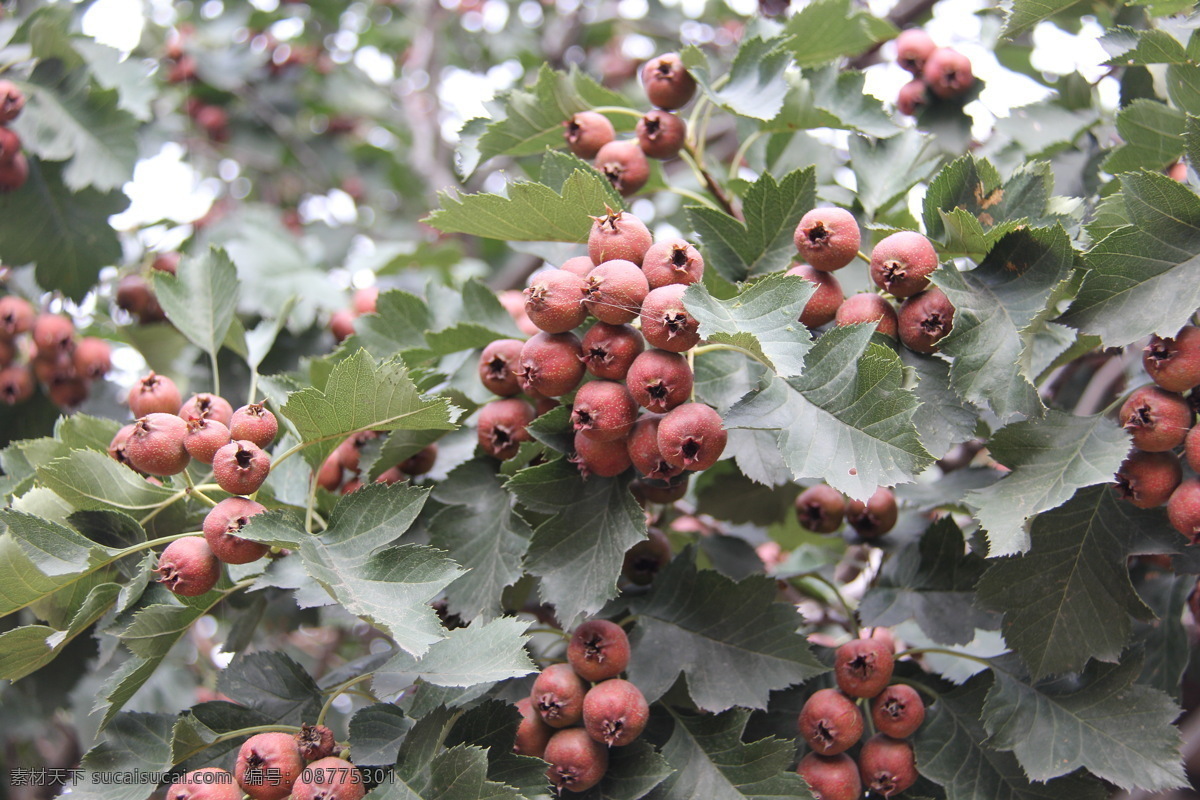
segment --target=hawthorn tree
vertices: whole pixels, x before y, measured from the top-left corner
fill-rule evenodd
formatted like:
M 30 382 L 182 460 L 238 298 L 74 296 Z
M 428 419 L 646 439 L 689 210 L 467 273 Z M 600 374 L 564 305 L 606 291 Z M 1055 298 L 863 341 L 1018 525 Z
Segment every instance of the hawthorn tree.
M 1200 43 L 1190 2 L 1014 2 L 977 12 L 998 75 L 1018 74 L 1046 95 L 990 123 L 977 65 L 922 30 L 936 4 L 902 2 L 880 18 L 853 0 L 761 4 L 752 18 L 725 7 L 515 2 L 263 2 L 150 5 L 140 40 L 127 54 L 94 39 L 104 4 L 6 3 L 0 27 L 0 680 L 5 788 L 11 797 L 148 798 L 298 797 L 483 799 L 572 795 L 613 800 L 762 797 L 1090 798 L 1187 786 L 1180 721 L 1198 702 L 1192 656 L 1200 526 L 1199 279 Z M 214 201 L 200 216 L 128 208 L 145 170 L 173 168 Z M 1035 69 L 1034 29 L 1084 40 L 1098 27 L 1108 60 L 1059 76 Z M 913 73 L 895 99 L 865 93 L 867 74 L 895 76 Z M 455 119 L 466 94 L 498 88 L 476 118 Z

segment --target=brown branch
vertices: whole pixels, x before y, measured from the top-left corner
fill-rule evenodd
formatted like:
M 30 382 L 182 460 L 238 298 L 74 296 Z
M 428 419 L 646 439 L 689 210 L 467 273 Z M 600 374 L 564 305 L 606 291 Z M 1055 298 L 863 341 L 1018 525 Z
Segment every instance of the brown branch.
M 744 221 L 742 215 L 734 207 L 728 195 L 697 156 L 694 146 L 690 142 L 685 144 L 685 151 L 691 159 L 696 168 L 702 177 L 706 187 L 726 213 L 740 221 Z

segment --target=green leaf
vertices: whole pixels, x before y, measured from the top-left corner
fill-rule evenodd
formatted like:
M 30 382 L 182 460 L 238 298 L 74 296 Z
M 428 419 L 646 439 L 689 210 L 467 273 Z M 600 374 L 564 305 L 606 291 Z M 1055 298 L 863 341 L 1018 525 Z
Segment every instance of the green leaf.
M 811 93 L 802 103 L 810 103 L 817 116 L 804 127 L 832 127 L 881 138 L 893 136 L 901 130 L 884 109 L 881 101 L 865 90 L 866 77 L 864 73 L 856 70 L 840 70 L 832 66 L 827 66 L 821 69 L 805 71 L 806 82 L 802 83 Z
M 1009 39 L 1014 39 L 1040 22 L 1061 12 L 1076 4 L 1080 0 L 1012 0 L 1011 7 L 1006 10 L 1005 24 L 1002 36 Z
M 502 488 L 504 480 L 497 472 L 494 461 L 476 459 L 457 467 L 434 490 L 432 498 L 444 506 L 428 523 L 430 544 L 445 550 L 468 572 L 448 586 L 446 591 L 448 610 L 464 619 L 491 618 L 502 614 L 501 595 L 505 588 L 514 584 L 522 575 L 521 563 L 533 534 L 532 528 L 515 510 L 512 496 Z
M 1146 99 L 1138 99 L 1126 106 L 1117 114 L 1117 129 L 1124 143 L 1113 151 L 1103 164 L 1103 168 L 1110 173 L 1126 172 L 1142 168 L 1155 170 L 1164 168 L 1176 160 L 1183 154 L 1184 144 L 1185 113 L 1159 102 Z
M 0 679 L 14 681 L 31 674 L 52 661 L 68 643 L 86 630 L 113 606 L 122 587 L 117 583 L 101 583 L 91 589 L 84 601 L 78 608 L 65 629 L 60 630 L 44 625 L 29 625 L 13 628 L 0 634 Z
M 998 173 L 989 161 L 966 155 L 945 166 L 929 185 L 924 201 L 922 215 L 929 237 L 940 240 L 948 237 L 942 212 L 950 213 L 959 208 L 964 209 L 977 220 L 981 229 L 986 231 L 1001 223 L 1023 220 L 1030 224 L 1049 224 L 1057 220 L 1047 211 L 1054 184 L 1054 176 L 1049 162 L 1030 162 L 1018 167 L 1006 182 L 1002 182 Z
M 790 172 L 779 182 L 769 173 L 764 172 L 742 197 L 744 223 L 720 211 L 705 207 L 689 206 L 685 208 L 692 227 L 704 247 L 707 266 L 729 281 L 742 281 L 751 276 L 778 271 L 787 267 L 795 255 L 793 239 L 794 230 L 801 217 L 815 206 L 815 170 L 810 167 Z
M 944 291 L 956 309 L 952 331 L 939 345 L 942 352 L 955 358 L 950 370 L 951 386 L 967 402 L 986 404 L 1003 420 L 1017 415 L 1038 416 L 1043 406 L 1031 380 L 1036 377 L 1031 340 L 1053 310 L 1053 304 L 1074 266 L 1076 255 L 1064 231 L 1057 227 L 1048 229 L 1021 229 L 1005 235 L 976 269 L 964 273 L 946 265 L 934 273 L 931 280 Z
M 1163 791 L 1187 785 L 1180 756 L 1181 735 L 1172 723 L 1181 711 L 1165 693 L 1133 683 L 1141 672 L 1141 658 L 1132 657 L 1117 665 L 1092 664 L 1079 681 L 1064 681 L 1061 685 L 1031 686 L 1002 670 L 995 670 L 996 679 L 983 708 L 983 723 L 990 735 L 989 744 L 995 748 L 1013 752 L 1032 781 L 1045 781 L 1082 768 L 1126 790 Z
M 1089 268 L 1073 302 L 1059 321 L 1100 337 L 1106 347 L 1121 347 L 1152 334 L 1171 336 L 1187 323 L 1200 301 L 1200 201 L 1192 190 L 1163 175 L 1143 172 L 1121 175 L 1122 193 L 1132 225 L 1115 231 L 1094 245 L 1084 258 Z
M 974 607 L 976 583 L 987 567 L 986 559 L 964 550 L 963 534 L 951 517 L 945 517 L 931 525 L 918 540 L 906 544 L 886 562 L 876 583 L 863 598 L 859 611 L 864 624 L 876 626 L 893 626 L 912 618 L 929 638 L 941 644 L 967 644 L 974 639 L 977 629 L 993 630 L 998 627 L 998 616 Z
M 74 193 L 63 183 L 63 166 L 30 158 L 29 176 L 24 186 L 15 192 L 0 193 L 0 217 L 6 221 L 0 228 L 0 260 L 10 264 L 35 263 L 37 283 L 44 289 L 60 291 L 78 302 L 96 285 L 100 268 L 122 260 L 122 250 L 116 232 L 109 224 L 108 218 L 123 211 L 129 204 L 128 197 L 117 191 L 104 193 L 90 187 Z
M 818 478 L 853 497 L 868 498 L 877 487 L 910 481 L 932 460 L 921 445 L 912 420 L 918 404 L 912 392 L 902 388 L 903 371 L 900 360 L 891 349 L 871 342 L 872 325 L 838 327 L 825 333 L 808 354 L 803 376 L 789 379 L 773 378 L 765 388 L 741 401 L 725 415 L 725 427 L 776 431 L 778 446 L 795 479 Z
M 766 708 L 769 692 L 802 682 L 826 671 L 809 649 L 792 606 L 776 602 L 775 580 L 759 575 L 736 582 L 714 571 L 697 571 L 693 558 L 678 557 L 656 576 L 651 593 L 630 603 L 639 620 L 630 638 L 633 654 L 629 668 L 630 679 L 651 699 L 664 695 L 682 672 L 687 678 L 688 690 L 696 705 L 708 711 L 722 711 L 738 706 L 746 708 Z
M 118 190 L 132 178 L 137 154 L 137 119 L 118 107 L 117 91 L 98 89 L 91 85 L 87 70 L 64 70 L 62 62 L 51 60 L 38 63 L 27 83 L 20 84 L 28 97 L 25 109 L 13 126 L 20 136 L 24 147 L 44 161 L 66 162 L 62 172 L 63 181 L 73 192 L 90 186 L 100 191 Z
M 1145 620 L 1151 615 L 1131 584 L 1127 563 L 1136 536 L 1162 525 L 1159 516 L 1119 500 L 1109 486 L 1097 486 L 1078 492 L 1067 504 L 1036 517 L 1031 530 L 1032 547 L 1027 554 L 994 562 L 978 586 L 980 604 L 1005 613 L 1005 640 L 1022 658 L 1037 680 L 1049 675 L 1082 670 L 1090 658 L 1116 663 L 1129 640 L 1132 631 L 1131 617 Z
M 947 800 L 1084 800 L 1100 800 L 1110 794 L 1101 783 L 1086 777 L 1068 777 L 1044 783 L 1031 783 L 1014 755 L 986 746 L 989 735 L 980 719 L 984 706 L 984 701 L 993 680 L 989 673 L 973 678 L 960 688 L 942 693 L 928 710 L 924 723 L 911 738 L 921 775 L 935 781 L 945 789 Z
M 38 467 L 37 472 L 42 485 L 52 490 L 78 510 L 113 509 L 129 512 L 148 511 L 157 507 L 174 494 L 171 490 L 150 483 L 141 476 L 102 453 L 91 450 L 73 450 L 68 455 Z
M 912 389 L 920 404 L 912 418 L 923 446 L 935 458 L 944 457 L 954 445 L 971 439 L 975 436 L 980 411 L 972 404 L 963 401 L 951 387 L 950 366 L 944 359 L 918 353 L 902 347 L 898 353 L 906 369 L 917 379 Z
M 1011 424 L 996 432 L 988 445 L 992 456 L 1011 471 L 1002 479 L 991 486 L 968 493 L 964 500 L 977 509 L 976 517 L 987 532 L 990 557 L 1017 554 L 1030 549 L 1030 536 L 1025 527 L 1026 519 L 1064 504 L 1079 488 L 1111 482 L 1129 450 L 1128 434 L 1114 422 L 1102 416 L 1076 416 L 1056 410 L 1049 410 L 1044 417 Z
M 439 192 L 441 207 L 424 218 L 424 222 L 445 233 L 461 233 L 506 241 L 551 241 L 585 243 L 592 224 L 592 216 L 602 212 L 606 204 L 613 205 L 612 187 L 599 171 L 579 169 L 573 172 L 559 192 L 540 183 L 527 181 L 515 181 L 507 186 L 507 197 L 496 194 L 481 193 L 453 196 L 447 192 Z
M 536 527 L 525 558 L 524 570 L 542 579 L 539 591 L 543 600 L 554 605 L 560 622 L 567 629 L 583 615 L 593 613 L 618 594 L 616 579 L 620 574 L 626 550 L 645 538 L 645 519 L 641 509 L 628 490 L 626 480 L 591 477 L 584 481 L 575 466 L 561 458 L 546 464 L 522 470 L 505 485 L 523 507 L 549 517 Z
M 873 218 L 881 211 L 890 208 L 903 197 L 913 186 L 929 177 L 937 167 L 939 161 L 936 149 L 930 146 L 927 138 L 914 129 L 907 129 L 899 135 L 884 139 L 873 139 L 863 136 L 849 136 L 850 166 L 854 171 L 857 187 L 856 196 L 868 217 Z
M 347 611 L 371 622 L 387 632 L 402 649 L 418 657 L 446 635 L 428 602 L 463 572 L 439 550 L 419 545 L 388 546 L 408 530 L 426 501 L 428 489 L 403 485 L 371 484 L 341 499 L 332 511 L 327 529 L 319 535 L 308 534 L 296 515 L 276 512 L 256 516 L 242 531 L 243 537 L 297 550 L 309 575 L 323 586 Z
M 261 712 L 278 723 L 296 725 L 316 719 L 324 700 L 316 683 L 300 664 L 281 652 L 261 652 L 239 655 L 218 676 L 218 690 L 235 702 Z
M 175 275 L 156 271 L 153 282 L 155 292 L 169 320 L 187 339 L 207 353 L 215 355 L 224 341 L 235 314 L 239 288 L 236 268 L 223 249 L 212 248 L 209 252 L 196 257 L 186 256 L 182 259 Z
M 51 578 L 93 571 L 111 561 L 116 551 L 97 545 L 74 530 L 43 518 L 9 508 L 0 510 L 0 520 L 7 528 L 13 540 L 39 572 Z
M 80 765 L 82 771 L 71 785 L 71 796 L 93 800 L 144 800 L 150 787 L 138 781 L 129 779 L 131 775 L 166 773 L 172 766 L 172 751 L 173 729 L 177 719 L 176 714 L 125 713 L 114 717 L 103 733 L 104 740 L 87 752 Z M 114 775 L 123 775 L 123 780 L 114 780 Z
M 310 465 L 317 468 L 345 436 L 358 431 L 422 430 L 426 429 L 453 430 L 457 410 L 444 398 L 424 398 L 418 392 L 402 361 L 387 361 L 377 367 L 366 351 L 361 349 L 334 366 L 323 391 L 310 387 L 290 394 L 281 412 L 294 423 L 306 447 L 302 452 Z
M 1138 30 L 1127 26 L 1118 26 L 1109 30 L 1099 41 L 1103 48 L 1113 56 L 1105 64 L 1109 66 L 1123 67 L 1128 66 L 1144 66 L 1154 64 L 1187 64 L 1189 56 L 1182 43 L 1167 31 L 1155 29 Z
M 784 45 L 792 54 L 797 64 L 803 67 L 822 67 L 834 61 L 839 57 L 856 55 L 869 49 L 876 43 L 890 38 L 896 34 L 895 28 L 885 21 L 873 17 L 852 7 L 850 0 L 820 0 L 809 4 L 789 19 L 784 30 Z
M 1134 625 L 1134 644 L 1151 656 L 1146 658 L 1138 682 L 1157 689 L 1176 700 L 1180 699 L 1182 678 L 1190 662 L 1191 652 L 1189 637 L 1183 618 L 1188 599 L 1195 586 L 1194 575 L 1165 574 L 1154 577 L 1144 577 L 1137 587 L 1141 599 L 1153 612 L 1155 618 Z
M 797 276 L 775 274 L 750 284 L 733 299 L 722 301 L 710 295 L 703 285 L 694 284 L 685 291 L 684 300 L 689 313 L 698 321 L 700 336 L 710 344 L 725 344 L 745 351 L 766 364 L 782 377 L 799 376 L 804 369 L 804 358 L 813 345 L 809 330 L 798 321 L 805 306 L 816 290 L 815 285 Z
M 513 319 L 500 303 L 496 293 L 477 279 L 473 278 L 465 283 L 462 290 L 462 309 L 455 324 L 437 331 L 426 332 L 426 338 L 430 350 L 437 355 L 445 355 L 466 350 L 480 348 L 497 339 L 506 338 L 525 338 Z
M 791 61 L 789 53 L 780 48 L 780 40 L 754 37 L 742 42 L 727 72 L 723 68 L 719 75 L 725 79 L 720 88 L 714 87 L 707 59 L 699 48 L 689 46 L 681 54 L 689 73 L 694 76 L 704 92 L 718 105 L 735 114 L 764 121 L 772 120 L 781 111 L 789 84 L 782 78 Z
M 415 722 L 392 703 L 377 703 L 356 711 L 349 724 L 350 742 L 356 765 L 390 765 L 395 763 L 401 744 Z
M 468 687 L 516 678 L 538 671 L 524 649 L 529 637 L 526 633 L 529 623 L 515 618 L 505 617 L 486 622 L 480 620 L 466 627 L 448 631 L 445 638 L 431 645 L 426 654 L 418 659 L 401 650 L 376 672 L 376 680 L 387 681 L 399 677 L 400 688 L 410 685 L 415 677 L 438 686 Z
M 672 711 L 675 725 L 671 737 L 662 750 L 662 754 L 675 772 L 654 795 L 657 800 L 738 800 L 742 798 L 757 800 L 778 800 L 782 798 L 808 799 L 812 796 L 803 780 L 791 769 L 795 751 L 795 742 L 771 737 L 746 744 L 741 740 L 750 711 L 733 709 L 717 715 L 685 715 Z
M 357 340 L 379 358 L 386 358 L 396 354 L 427 347 L 425 333 L 433 324 L 428 305 L 421 297 L 401 290 L 388 290 L 380 293 L 377 299 L 376 312 L 358 318 L 355 324 Z

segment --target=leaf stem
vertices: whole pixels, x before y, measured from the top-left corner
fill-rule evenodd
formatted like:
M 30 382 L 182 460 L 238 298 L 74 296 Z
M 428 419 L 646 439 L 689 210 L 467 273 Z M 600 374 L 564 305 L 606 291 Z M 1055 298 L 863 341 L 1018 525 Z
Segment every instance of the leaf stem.
M 116 558 L 123 558 L 128 555 L 134 554 L 142 551 L 154 549 L 160 545 L 167 544 L 179 539 L 197 535 L 201 533 L 200 531 L 188 531 L 161 537 L 144 542 L 129 546 L 118 551 Z
M 162 511 L 183 497 L 187 494 L 187 490 L 180 490 L 164 500 L 156 506 L 147 514 L 139 520 L 139 524 L 144 526 Z
M 631 108 L 616 106 L 599 106 L 589 110 L 603 114 L 619 114 L 633 117 L 639 119 L 644 115 L 644 113 Z
M 373 677 L 374 673 L 366 673 L 357 677 L 344 682 L 328 690 L 328 696 L 319 713 L 315 725 L 323 725 L 327 715 L 335 699 L 348 689 L 360 682 L 367 680 Z
M 692 168 L 700 182 L 705 185 L 721 207 L 729 216 L 742 221 L 740 216 L 735 210 L 730 200 L 720 185 L 704 166 L 694 146 L 689 142 L 684 147 L 680 154 L 681 158 Z
M 989 668 L 993 668 L 993 664 L 987 659 L 966 653 L 945 648 L 931 647 L 925 647 L 923 648 L 912 648 L 896 653 L 894 657 L 898 659 L 904 656 L 911 656 L 923 654 L 935 654 L 946 655 L 972 661 L 983 665 Z
M 560 629 L 547 627 L 530 628 L 525 632 L 531 634 L 547 634 L 556 635 L 568 640 L 570 639 L 570 635 Z
M 728 176 L 730 180 L 737 177 L 742 162 L 745 158 L 750 147 L 764 134 L 762 130 L 751 132 L 739 146 L 730 163 Z
M 772 365 L 756 354 L 751 351 L 736 345 L 724 343 L 712 343 L 693 348 L 690 352 L 697 355 L 720 350 L 726 350 L 740 353 L 755 360 L 771 369 L 775 369 Z
M 210 744 L 215 744 L 244 736 L 262 733 L 284 732 L 289 733 L 299 733 L 301 729 L 297 726 L 284 725 L 280 724 L 270 724 L 268 725 L 252 726 L 225 733 L 216 737 Z
M 218 346 L 214 350 L 209 352 L 212 373 L 213 387 L 213 394 L 220 396 L 220 383 L 217 353 Z
M 690 190 L 679 187 L 669 186 L 668 191 L 689 199 L 693 200 L 709 208 L 720 210 L 716 204 L 710 199 Z
M 861 250 L 857 251 L 857 256 L 869 265 L 871 262 L 871 257 L 865 254 Z
M 855 612 L 851 607 L 837 585 L 817 572 L 809 572 L 797 577 L 810 579 L 822 584 L 831 590 L 837 598 L 847 616 L 853 635 L 857 638 L 861 638 L 861 629 Z

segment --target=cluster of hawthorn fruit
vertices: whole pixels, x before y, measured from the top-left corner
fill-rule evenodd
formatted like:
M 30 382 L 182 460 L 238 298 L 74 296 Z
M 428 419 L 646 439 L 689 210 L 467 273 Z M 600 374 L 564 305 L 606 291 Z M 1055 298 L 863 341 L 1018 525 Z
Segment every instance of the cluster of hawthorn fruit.
M 545 774 L 558 791 L 584 792 L 600 782 L 608 767 L 608 748 L 628 745 L 641 735 L 649 718 L 648 702 L 635 685 L 618 677 L 627 668 L 630 658 L 630 645 L 624 630 L 617 624 L 604 620 L 589 620 L 574 630 L 567 647 L 567 662 L 547 666 L 534 681 L 530 696 L 516 703 L 521 717 L 513 748 L 515 753 L 541 758 L 550 764 Z
M 257 402 L 234 410 L 228 401 L 211 393 L 198 393 L 185 402 L 172 379 L 150 372 L 131 388 L 127 401 L 136 420 L 119 429 L 107 450 L 113 459 L 152 479 L 182 473 L 193 459 L 212 466 L 213 477 L 219 487 L 233 496 L 216 503 L 203 520 L 203 535 L 185 536 L 170 543 L 161 554 L 157 568 L 158 580 L 171 591 L 182 596 L 197 596 L 209 592 L 219 580 L 221 563 L 246 564 L 266 556 L 270 547 L 236 536 L 252 517 L 267 509 L 247 496 L 256 493 L 270 472 L 271 460 L 265 449 L 276 439 L 279 424 L 273 413 Z
M 643 477 L 635 491 L 678 499 L 686 490 L 686 472 L 709 469 L 722 455 L 728 438 L 719 413 L 703 403 L 690 402 L 695 377 L 685 354 L 699 342 L 698 323 L 683 306 L 682 297 L 688 285 L 700 280 L 705 263 L 694 246 L 679 238 L 656 242 L 640 219 L 626 212 L 610 210 L 595 220 L 588 238 L 589 255 L 570 258 L 561 267 L 536 273 L 525 293 L 524 314 L 539 331 L 526 341 L 504 339 L 491 342 L 480 355 L 479 376 L 485 388 L 503 398 L 484 405 L 478 416 L 478 442 L 485 452 L 504 461 L 516 455 L 521 443 L 530 439 L 527 427 L 539 412 L 554 407 L 556 399 L 574 392 L 570 419 L 575 433 L 572 460 L 585 476 L 615 477 L 634 465 Z M 590 314 L 598 320 L 580 337 L 573 332 Z M 587 373 L 594 379 L 579 386 Z M 628 324 L 640 319 L 640 330 Z
M 649 180 L 650 173 L 648 157 L 663 160 L 675 158 L 685 144 L 687 131 L 686 122 L 677 114 L 671 113 L 687 104 L 694 96 L 697 85 L 677 53 L 667 53 L 647 61 L 641 72 L 642 85 L 654 109 L 643 115 L 636 125 L 636 139 L 617 140 L 613 124 L 601 113 L 594 111 L 580 111 L 564 122 L 564 137 L 570 150 L 581 159 L 590 160 L 622 196 L 629 196 L 638 192 Z
M 333 733 L 327 726 L 304 724 L 298 733 L 270 732 L 252 735 L 240 748 L 233 774 L 219 767 L 208 767 L 190 771 L 167 789 L 166 800 L 242 800 L 244 794 L 252 800 L 315 800 L 360 800 L 365 794 L 364 777 L 350 761 L 335 755 L 336 745 Z
M 1143 351 L 1143 367 L 1154 383 L 1136 389 L 1120 408 L 1119 419 L 1124 428 L 1130 432 L 1134 448 L 1116 475 L 1116 491 L 1138 508 L 1152 508 L 1166 504 L 1168 517 L 1174 528 L 1193 542 L 1200 541 L 1200 479 L 1193 475 L 1185 480 L 1180 459 L 1175 452 L 1182 446 L 1185 459 L 1193 473 L 1200 473 L 1200 426 L 1193 426 L 1200 395 L 1196 390 L 1200 383 L 1200 328 L 1189 325 L 1177 332 L 1173 338 L 1153 337 Z
M 117 282 L 114 294 L 114 299 L 117 307 L 129 313 L 141 324 L 146 324 L 166 321 L 166 316 L 147 278 L 140 270 L 125 274 Z M 175 252 L 158 253 L 150 263 L 150 270 L 175 275 L 181 258 L 180 254 Z
M 355 491 L 363 486 L 360 462 L 363 448 L 380 434 L 372 431 L 365 431 L 353 435 L 342 441 L 322 464 L 317 473 L 317 484 L 328 491 L 345 495 Z M 391 484 L 428 473 L 437 461 L 438 445 L 434 443 L 426 446 L 415 454 L 381 472 L 374 482 L 378 483 Z
M 10 406 L 25 402 L 34 395 L 36 381 L 41 383 L 51 401 L 61 408 L 74 408 L 88 398 L 91 382 L 104 378 L 111 368 L 111 347 L 105 340 L 94 337 L 78 337 L 74 324 L 68 316 L 49 313 L 37 313 L 32 304 L 20 297 L 11 294 L 0 297 L 0 403 Z
M 864 784 L 869 791 L 889 798 L 913 786 L 918 777 L 913 750 L 907 738 L 917 731 L 925 718 L 925 707 L 920 695 L 909 685 L 891 682 L 894 664 L 893 645 L 890 632 L 879 628 L 874 636 L 852 640 L 835 650 L 834 673 L 838 689 L 819 689 L 808 698 L 798 717 L 799 732 L 811 749 L 800 761 L 796 771 L 809 785 L 818 800 L 855 800 L 862 797 Z M 864 717 L 856 701 L 869 702 L 870 718 L 876 733 L 861 744 L 856 761 L 846 752 L 861 740 L 865 725 Z
M 897 100 L 897 108 L 901 113 L 912 116 L 934 103 L 942 101 L 959 101 L 970 89 L 974 83 L 971 61 L 966 56 L 949 47 L 938 47 L 928 33 L 918 27 L 902 31 L 896 40 L 897 63 L 904 69 L 914 75 L 913 80 L 901 87 Z
M 21 89 L 10 81 L 0 79 L 0 192 L 12 192 L 22 187 L 27 180 L 29 169 L 27 160 L 22 150 L 20 137 L 7 126 L 19 116 L 25 104 L 25 97 Z

